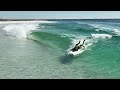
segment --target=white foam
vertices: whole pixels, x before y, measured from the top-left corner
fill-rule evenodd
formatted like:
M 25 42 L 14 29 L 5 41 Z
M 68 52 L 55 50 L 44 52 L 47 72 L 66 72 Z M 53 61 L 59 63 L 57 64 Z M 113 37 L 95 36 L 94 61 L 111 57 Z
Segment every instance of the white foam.
M 92 34 L 90 35 L 94 38 L 100 38 L 104 39 L 105 38 L 110 38 L 108 39 L 112 38 L 112 35 L 106 34 Z
M 109 26 L 106 26 L 102 24 L 89 24 L 89 25 L 94 27 L 95 29 L 96 27 L 95 31 L 101 31 L 99 30 L 107 31 L 112 29 L 114 29 Z
M 9 25 L 10 24 L 7 25 L 2 29 L 5 30 L 7 35 L 13 36 L 19 38 L 27 38 L 27 34 L 30 33 L 31 30 L 36 30 L 36 28 L 38 24 L 11 24 Z
M 0 24 L 23 24 L 23 23 L 25 24 L 28 23 L 26 24 L 31 23 L 55 23 L 55 21 L 0 21 Z
M 96 27 L 96 31 L 101 31 L 99 30 L 106 31 L 108 32 L 109 31 L 117 35 L 118 36 L 120 36 L 120 27 L 111 26 L 111 25 L 98 24 L 88 24 L 94 27 L 95 29 Z M 116 24 L 120 24 L 120 23 L 116 23 Z
M 2 30 L 5 30 L 7 35 L 13 36 L 19 38 L 27 38 L 27 37 L 29 33 L 30 35 L 31 31 L 36 30 L 38 25 L 41 23 L 54 23 L 50 21 L 3 21 L 5 22 L 0 22 L 0 24 L 1 24 L 5 25 L 3 29 L 2 27 Z M 41 28 L 44 28 L 42 25 Z
M 118 29 L 114 29 L 113 32 L 114 33 L 118 36 L 120 36 L 120 30 Z

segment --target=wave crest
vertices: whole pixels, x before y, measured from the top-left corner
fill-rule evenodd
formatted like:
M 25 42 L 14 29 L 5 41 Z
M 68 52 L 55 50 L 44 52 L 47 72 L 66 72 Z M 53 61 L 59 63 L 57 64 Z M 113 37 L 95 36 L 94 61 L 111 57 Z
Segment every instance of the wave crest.
M 30 32 L 32 30 L 36 30 L 36 28 L 38 24 L 10 24 L 12 25 L 8 25 L 3 28 L 3 30 L 5 30 L 7 35 L 8 35 L 19 38 L 27 38 L 27 36 Z

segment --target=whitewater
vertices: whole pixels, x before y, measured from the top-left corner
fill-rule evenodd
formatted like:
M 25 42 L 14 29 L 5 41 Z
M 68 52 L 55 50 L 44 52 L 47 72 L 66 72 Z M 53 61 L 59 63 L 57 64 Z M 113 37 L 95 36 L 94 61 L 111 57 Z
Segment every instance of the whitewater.
M 97 20 L 95 21 L 89 20 L 87 21 L 81 20 L 78 21 L 72 20 L 67 21 L 65 20 L 58 21 L 60 20 L 57 21 L 8 21 L 0 22 L 0 74 L 0 78 L 43 78 L 41 79 L 46 78 L 50 79 L 52 78 L 57 79 L 76 78 L 80 79 L 93 78 L 120 78 L 119 74 L 120 67 L 119 63 L 120 57 L 119 55 L 120 51 L 120 23 L 113 21 L 115 22 L 109 21 L 111 22 L 105 22 L 105 20 L 101 21 Z M 84 39 L 85 41 L 85 49 L 79 51 L 73 56 L 72 56 L 68 54 L 70 50 L 71 49 L 80 41 L 81 45 Z

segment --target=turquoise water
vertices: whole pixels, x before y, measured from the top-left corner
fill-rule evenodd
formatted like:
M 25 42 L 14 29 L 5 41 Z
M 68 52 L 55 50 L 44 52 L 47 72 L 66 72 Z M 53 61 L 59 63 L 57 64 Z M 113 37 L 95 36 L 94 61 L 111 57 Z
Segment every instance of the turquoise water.
M 30 78 L 30 79 L 34 78 L 41 79 L 45 78 L 50 79 L 88 79 L 92 78 L 93 79 L 116 78 L 120 78 L 120 54 L 119 56 L 120 50 L 120 23 L 114 21 L 106 22 L 105 20 L 101 21 L 88 21 L 84 20 L 80 21 L 66 21 L 62 20 L 64 21 L 51 21 L 52 23 L 24 24 L 12 24 L 0 25 L 0 78 Z M 80 40 L 81 40 L 81 44 L 83 39 L 87 40 L 86 41 L 85 43 L 86 49 L 82 53 L 74 56 L 68 55 L 68 51 Z

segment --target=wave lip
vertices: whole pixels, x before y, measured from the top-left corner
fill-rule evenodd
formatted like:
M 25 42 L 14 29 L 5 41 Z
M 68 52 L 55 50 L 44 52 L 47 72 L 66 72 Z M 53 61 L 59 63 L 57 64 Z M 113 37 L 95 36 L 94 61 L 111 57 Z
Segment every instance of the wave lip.
M 21 38 L 27 38 L 27 34 L 30 33 L 31 30 L 36 30 L 36 28 L 38 24 L 10 24 L 12 25 L 7 25 L 3 28 L 2 29 L 6 31 L 6 34 L 14 37 Z
M 0 24 L 1 24 L 5 25 L 3 29 L 2 27 L 2 30 L 5 30 L 7 35 L 8 35 L 19 38 L 27 38 L 27 37 L 33 30 L 37 30 L 38 25 L 44 23 L 55 23 L 57 22 L 49 21 L 8 21 L 2 22 L 1 20 Z M 45 27 L 41 26 L 40 29 Z
M 112 38 L 112 35 L 106 34 L 91 34 L 92 37 L 97 39 L 98 38 L 104 39 L 105 38 L 110 38 L 108 39 Z

